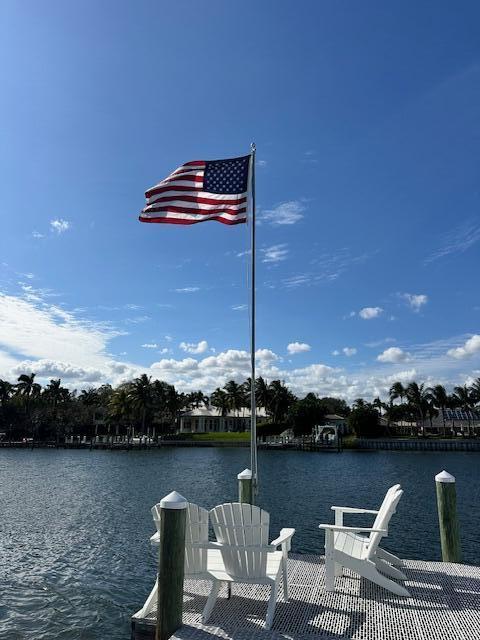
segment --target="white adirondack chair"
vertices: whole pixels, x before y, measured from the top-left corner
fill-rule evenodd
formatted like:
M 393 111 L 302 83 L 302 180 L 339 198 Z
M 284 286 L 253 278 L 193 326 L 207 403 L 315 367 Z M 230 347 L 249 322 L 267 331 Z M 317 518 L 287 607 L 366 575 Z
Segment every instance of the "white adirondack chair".
M 339 526 L 343 526 L 344 522 L 343 518 L 344 514 L 373 514 L 377 516 L 373 526 L 375 529 L 378 525 L 377 520 L 379 516 L 388 506 L 390 497 L 397 491 L 401 489 L 401 484 L 396 484 L 388 489 L 380 507 L 379 510 L 375 510 L 347 507 L 332 506 L 331 508 L 335 513 L 335 525 Z M 378 546 L 376 554 L 378 558 L 388 562 L 393 565 L 399 567 L 403 566 L 403 562 L 400 558 Z M 365 541 L 365 536 L 360 534 L 350 534 Z M 336 575 L 339 575 L 341 568 L 336 567 Z
M 224 567 L 221 571 L 209 567 L 209 574 L 215 578 L 203 614 L 203 622 L 207 622 L 215 604 L 221 582 L 256 584 L 271 585 L 271 592 L 267 610 L 265 629 L 270 629 L 273 621 L 280 578 L 283 576 L 283 584 L 284 600 L 288 601 L 287 559 L 292 537 L 296 530 L 292 528 L 283 528 L 278 538 L 268 543 L 270 517 L 268 513 L 256 506 L 238 503 L 228 503 L 217 506 L 209 512 L 217 542 L 212 544 L 221 551 Z M 276 550 L 281 546 L 281 551 Z
M 319 525 L 325 532 L 326 591 L 335 591 L 335 574 L 339 575 L 339 568 L 347 567 L 360 575 L 397 595 L 406 596 L 410 595 L 407 589 L 390 578 L 406 579 L 403 573 L 377 556 L 378 546 L 382 538 L 388 534 L 388 525 L 391 518 L 403 493 L 401 489 L 390 494 L 378 514 L 373 527 L 369 528 L 361 527 L 353 527 L 325 524 Z M 368 537 L 363 537 L 356 534 L 368 533 Z
M 215 580 L 209 572 L 210 568 L 221 571 L 224 567 L 220 550 L 209 548 L 209 518 L 207 510 L 192 503 L 188 503 L 186 517 L 185 548 L 185 561 L 184 565 L 185 579 L 194 580 Z M 132 617 L 137 618 L 146 618 L 152 610 L 156 608 L 158 585 L 157 580 L 143 607 Z M 157 531 L 150 539 L 152 546 L 158 546 L 160 541 L 160 504 L 156 504 L 151 510 Z

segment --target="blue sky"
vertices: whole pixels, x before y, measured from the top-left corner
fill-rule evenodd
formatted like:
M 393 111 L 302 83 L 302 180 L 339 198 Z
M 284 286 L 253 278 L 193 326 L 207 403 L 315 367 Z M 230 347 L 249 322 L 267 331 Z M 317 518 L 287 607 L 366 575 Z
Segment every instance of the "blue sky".
M 228 227 L 213 222 L 189 227 L 140 224 L 137 219 L 145 191 L 185 161 L 246 155 L 252 140 L 257 144 L 258 262 L 258 367 L 268 379 L 282 378 L 300 394 L 310 391 L 352 398 L 384 394 L 394 379 L 458 384 L 480 375 L 479 218 L 479 174 L 480 44 L 476 27 L 480 18 L 478 2 L 463 2 L 461 12 L 449 2 L 283 2 L 90 2 L 5 2 L 0 6 L 0 52 L 2 61 L 1 156 L 0 375 L 12 379 L 27 368 L 43 379 L 60 376 L 70 387 L 121 381 L 144 372 L 188 390 L 201 387 L 207 391 L 248 373 L 248 226 Z

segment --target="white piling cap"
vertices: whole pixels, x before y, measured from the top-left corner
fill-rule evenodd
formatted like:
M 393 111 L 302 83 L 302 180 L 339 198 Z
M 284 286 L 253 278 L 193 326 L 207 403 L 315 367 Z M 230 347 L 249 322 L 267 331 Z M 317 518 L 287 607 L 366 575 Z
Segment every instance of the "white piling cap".
M 160 502 L 160 507 L 166 509 L 185 509 L 187 506 L 187 501 L 182 495 L 175 491 L 173 491 L 163 498 Z
M 446 471 L 444 469 L 443 471 L 435 476 L 435 480 L 436 482 L 447 483 L 455 483 L 455 477 Z
M 249 469 L 247 468 L 237 475 L 237 479 L 240 480 L 251 480 L 252 478 L 252 471 Z

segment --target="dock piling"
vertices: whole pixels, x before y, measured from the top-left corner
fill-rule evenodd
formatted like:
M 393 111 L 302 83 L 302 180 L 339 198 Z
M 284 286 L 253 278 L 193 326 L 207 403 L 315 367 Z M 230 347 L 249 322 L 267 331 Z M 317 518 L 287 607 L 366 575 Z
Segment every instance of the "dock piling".
M 252 476 L 252 471 L 248 468 L 243 471 L 239 473 L 237 477 L 239 482 L 239 502 L 244 503 L 253 504 Z
M 442 554 L 442 561 L 460 563 L 462 556 L 461 552 L 459 526 L 456 502 L 456 486 L 455 477 L 444 470 L 435 476 L 440 535 Z
M 174 491 L 163 498 L 160 502 L 160 535 L 158 573 L 158 589 L 156 635 L 156 640 L 167 640 L 182 624 L 183 594 L 184 570 L 185 542 L 186 514 L 187 500 L 182 496 Z

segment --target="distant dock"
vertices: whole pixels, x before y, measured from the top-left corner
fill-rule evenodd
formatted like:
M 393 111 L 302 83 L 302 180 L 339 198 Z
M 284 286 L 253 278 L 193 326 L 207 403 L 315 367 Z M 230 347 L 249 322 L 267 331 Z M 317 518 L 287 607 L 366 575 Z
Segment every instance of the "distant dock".
M 0 441 L 0 448 L 22 448 L 26 449 L 43 448 L 52 448 L 98 450 L 136 450 L 157 449 L 167 447 L 184 447 L 188 448 L 197 447 L 201 448 L 222 447 L 249 448 L 250 444 L 245 440 L 195 440 L 181 439 L 177 440 L 169 439 L 154 441 L 149 441 L 145 438 L 137 441 L 80 441 L 69 442 L 41 441 Z M 318 444 L 313 442 L 283 443 L 258 442 L 258 449 L 281 450 L 326 451 L 337 452 L 341 449 L 335 444 Z

